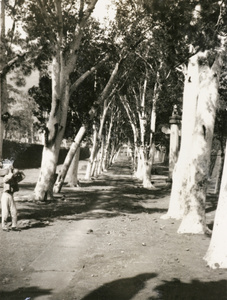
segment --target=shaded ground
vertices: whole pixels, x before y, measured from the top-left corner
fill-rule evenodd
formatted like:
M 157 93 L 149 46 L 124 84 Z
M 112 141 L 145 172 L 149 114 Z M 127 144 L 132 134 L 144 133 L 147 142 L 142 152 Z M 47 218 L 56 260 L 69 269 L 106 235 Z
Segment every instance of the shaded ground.
M 81 188 L 69 188 L 65 186 L 61 194 L 56 195 L 56 201 L 43 204 L 39 204 L 29 201 L 29 193 L 33 190 L 37 175 L 37 170 L 25 170 L 27 177 L 21 185 L 21 190 L 16 197 L 19 214 L 19 225 L 24 229 L 20 232 L 0 232 L 0 300 L 26 299 L 83 300 L 122 300 L 137 299 L 141 300 L 170 299 L 204 300 L 227 299 L 227 270 L 210 270 L 202 259 L 206 252 L 210 240 L 209 236 L 177 235 L 177 229 L 180 222 L 173 220 L 163 220 L 159 217 L 167 211 L 170 191 L 165 182 L 165 169 L 159 166 L 156 174 L 151 177 L 158 190 L 148 190 L 141 188 L 140 183 L 132 177 L 128 159 L 121 155 L 118 162 L 99 178 L 90 182 L 81 182 Z M 207 222 L 211 229 L 216 206 L 216 197 L 209 196 L 207 203 Z M 80 167 L 80 176 L 82 176 L 86 167 L 83 161 Z

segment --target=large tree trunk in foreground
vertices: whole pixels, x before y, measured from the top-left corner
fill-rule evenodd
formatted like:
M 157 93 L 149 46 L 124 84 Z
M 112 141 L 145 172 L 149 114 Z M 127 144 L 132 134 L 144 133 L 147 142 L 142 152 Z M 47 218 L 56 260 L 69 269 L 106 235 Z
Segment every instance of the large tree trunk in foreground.
M 41 168 L 38 180 L 35 189 L 35 199 L 41 201 L 45 200 L 48 195 L 52 198 L 53 196 L 53 187 L 55 179 L 56 168 L 60 149 L 61 142 L 64 134 L 67 116 L 67 112 L 69 99 L 69 82 L 68 73 L 64 70 L 62 57 L 60 56 L 53 59 L 52 68 L 52 106 L 50 115 L 48 123 L 45 129 L 45 137 Z
M 162 216 L 161 218 L 165 219 L 169 218 L 180 219 L 183 217 L 184 209 L 184 201 L 182 193 L 186 186 L 187 181 L 188 165 L 188 161 L 191 149 L 192 141 L 192 134 L 195 121 L 196 101 L 198 93 L 199 75 L 198 57 L 199 56 L 195 55 L 190 58 L 188 66 L 187 73 L 185 76 L 184 92 L 183 99 L 182 129 L 181 130 L 181 144 L 179 156 L 173 172 L 173 181 L 171 193 L 170 197 L 169 208 L 167 214 Z
M 68 152 L 66 157 L 62 168 L 57 178 L 56 182 L 54 186 L 54 191 L 55 193 L 59 193 L 60 192 L 65 179 L 67 173 L 70 165 L 76 152 L 79 147 L 84 135 L 86 131 L 86 127 L 83 125 L 78 132 Z
M 61 142 L 64 134 L 66 124 L 68 107 L 70 94 L 70 81 L 69 76 L 75 69 L 79 49 L 83 35 L 83 32 L 90 16 L 95 7 L 97 0 L 91 0 L 86 3 L 81 1 L 78 9 L 79 16 L 71 43 L 66 46 L 65 40 L 67 39 L 67 35 L 64 29 L 64 15 L 61 1 L 54 1 L 53 5 L 54 7 L 50 16 L 47 6 L 39 4 L 43 18 L 42 20 L 47 27 L 50 21 L 51 23 L 53 16 L 56 21 L 57 26 L 54 32 L 50 33 L 48 37 L 53 50 L 52 63 L 52 99 L 50 117 L 46 128 L 45 129 L 45 138 L 40 175 L 35 190 L 35 199 L 44 201 L 48 193 L 50 197 L 53 197 L 53 187 L 55 179 L 55 175 Z
M 225 154 L 225 159 L 222 179 L 220 192 L 217 209 L 215 216 L 213 231 L 209 247 L 205 256 L 204 259 L 207 263 L 207 265 L 214 269 L 219 268 L 227 268 L 227 154 Z
M 208 60 L 209 51 L 199 54 L 199 63 L 203 62 L 199 70 L 199 91 L 197 99 L 197 106 L 195 123 L 192 140 L 191 152 L 189 164 L 187 183 L 183 195 L 184 195 L 185 207 L 182 221 L 177 233 L 181 233 L 204 234 L 207 230 L 206 226 L 205 209 L 206 196 L 209 173 L 211 151 L 214 127 L 218 97 L 218 93 L 219 81 L 222 64 L 221 59 L 218 54 L 214 62 L 211 67 Z

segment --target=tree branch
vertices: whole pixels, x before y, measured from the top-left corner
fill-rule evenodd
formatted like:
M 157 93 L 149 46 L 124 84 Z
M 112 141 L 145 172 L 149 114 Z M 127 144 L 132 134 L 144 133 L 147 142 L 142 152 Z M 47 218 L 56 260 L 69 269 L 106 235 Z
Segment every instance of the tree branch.
M 93 73 L 105 62 L 109 59 L 110 55 L 108 53 L 99 63 L 94 66 L 89 70 L 88 70 L 77 79 L 76 82 L 71 85 L 69 93 L 71 95 L 77 88 L 87 77 Z
M 2 75 L 7 73 L 10 69 L 17 61 L 21 59 L 21 60 L 24 59 L 24 58 L 26 54 L 26 53 L 22 55 L 18 55 L 8 62 L 3 67 L 1 71 L 0 69 L 0 74 Z
M 81 40 L 82 39 L 83 31 L 88 19 L 93 11 L 98 0 L 90 0 L 86 10 L 84 11 L 81 10 L 84 9 L 84 0 L 80 0 L 80 4 L 79 13 L 80 17 L 79 19 L 79 23 L 74 33 L 74 37 L 70 47 L 69 54 L 70 52 L 69 64 L 71 67 L 71 71 L 72 71 L 74 67 L 77 60 L 77 53 L 79 49 Z

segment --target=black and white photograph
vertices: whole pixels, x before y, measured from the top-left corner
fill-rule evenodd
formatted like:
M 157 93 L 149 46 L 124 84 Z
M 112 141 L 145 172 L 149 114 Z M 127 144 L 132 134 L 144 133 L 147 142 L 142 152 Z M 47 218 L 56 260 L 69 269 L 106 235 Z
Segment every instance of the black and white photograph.
M 227 300 L 227 36 L 227 1 L 223 0 L 0 0 L 0 238 L 0 300 Z

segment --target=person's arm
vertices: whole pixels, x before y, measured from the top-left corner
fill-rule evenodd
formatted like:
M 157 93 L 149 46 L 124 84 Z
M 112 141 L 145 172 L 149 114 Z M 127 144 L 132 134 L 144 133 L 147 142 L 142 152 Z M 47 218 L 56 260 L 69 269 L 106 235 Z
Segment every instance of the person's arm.
M 12 179 L 14 175 L 11 169 L 8 174 L 4 176 L 3 181 L 3 183 L 9 183 Z

